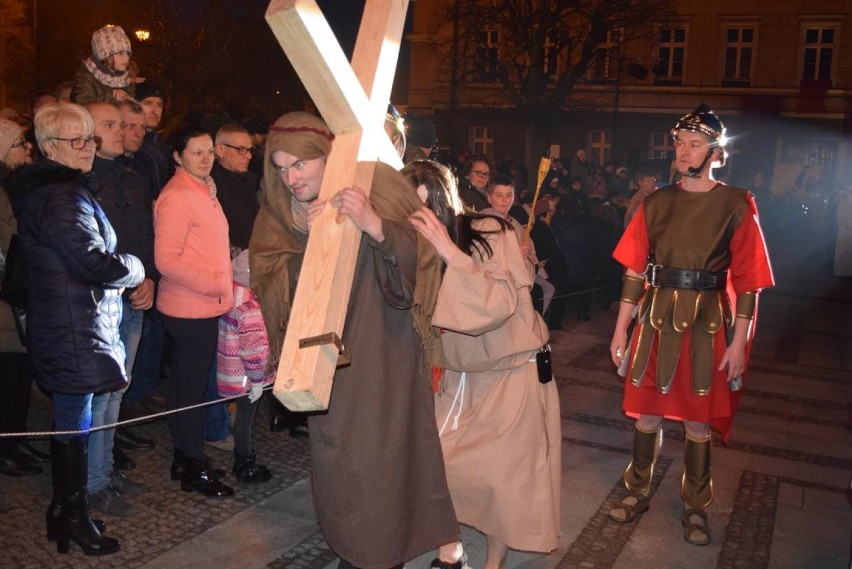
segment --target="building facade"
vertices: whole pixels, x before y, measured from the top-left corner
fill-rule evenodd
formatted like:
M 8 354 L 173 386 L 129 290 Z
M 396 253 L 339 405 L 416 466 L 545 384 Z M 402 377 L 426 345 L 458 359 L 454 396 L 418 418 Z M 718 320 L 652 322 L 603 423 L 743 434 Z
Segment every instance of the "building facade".
M 660 11 L 655 21 L 637 22 L 628 35 L 627 27 L 614 25 L 601 35 L 594 54 L 563 100 L 549 136 L 553 151 L 569 158 L 581 147 L 598 163 L 612 161 L 634 167 L 650 162 L 666 173 L 672 154 L 669 130 L 677 117 L 705 102 L 724 120 L 732 140 L 727 174 L 735 181 L 746 184 L 761 171 L 777 194 L 790 190 L 802 173 L 832 187 L 852 183 L 852 143 L 852 2 L 845 0 L 670 0 L 668 9 Z M 407 111 L 434 116 L 440 139 L 457 151 L 465 148 L 492 156 L 495 160 L 512 159 L 534 164 L 537 149 L 533 149 L 524 116 L 496 78 L 506 36 L 500 26 L 484 25 L 469 35 L 458 31 L 473 21 L 454 19 L 454 5 L 463 0 L 436 0 L 413 3 L 412 45 Z M 560 45 L 556 37 L 542 46 L 541 68 L 545 74 L 570 72 L 582 54 L 582 44 Z

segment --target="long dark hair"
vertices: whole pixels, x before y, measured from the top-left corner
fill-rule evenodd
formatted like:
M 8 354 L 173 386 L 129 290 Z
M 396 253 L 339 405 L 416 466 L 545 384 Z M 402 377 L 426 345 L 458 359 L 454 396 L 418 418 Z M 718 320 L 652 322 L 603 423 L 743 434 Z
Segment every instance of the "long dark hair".
M 452 240 L 462 250 L 471 255 L 476 249 L 484 259 L 489 257 L 494 253 L 487 241 L 486 235 L 507 230 L 511 226 L 499 217 L 464 211 L 458 192 L 456 178 L 449 168 L 439 163 L 427 160 L 414 162 L 407 165 L 401 171 L 416 188 L 422 185 L 427 189 L 426 206 L 431 209 L 447 229 Z M 500 226 L 496 231 L 485 231 L 474 229 L 472 225 L 473 221 L 486 218 L 496 220 Z

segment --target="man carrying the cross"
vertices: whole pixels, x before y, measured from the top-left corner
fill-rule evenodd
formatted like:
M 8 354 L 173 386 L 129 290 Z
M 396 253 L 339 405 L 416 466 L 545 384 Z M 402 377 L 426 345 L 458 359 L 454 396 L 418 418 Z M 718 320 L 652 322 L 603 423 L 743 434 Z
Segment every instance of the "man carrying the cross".
M 270 127 L 264 163 L 265 186 L 250 245 L 252 287 L 260 301 L 269 336 L 270 361 L 277 365 L 311 222 L 328 205 L 349 218 L 362 233 L 343 337 L 353 363 L 336 371 L 328 411 L 309 418 L 314 507 L 328 544 L 341 558 L 340 568 L 385 569 L 396 567 L 430 549 L 459 542 L 460 535 L 446 481 L 441 449 L 434 418 L 434 404 L 423 345 L 428 353 L 435 343 L 430 341 L 431 308 L 440 285 L 439 259 L 429 244 L 419 240 L 406 218 L 422 205 L 404 177 L 388 165 L 377 163 L 369 199 L 360 188 L 344 188 L 327 204 L 317 198 L 334 136 L 323 120 L 304 112 L 284 114 Z M 437 566 L 460 569 L 463 564 L 456 556 Z

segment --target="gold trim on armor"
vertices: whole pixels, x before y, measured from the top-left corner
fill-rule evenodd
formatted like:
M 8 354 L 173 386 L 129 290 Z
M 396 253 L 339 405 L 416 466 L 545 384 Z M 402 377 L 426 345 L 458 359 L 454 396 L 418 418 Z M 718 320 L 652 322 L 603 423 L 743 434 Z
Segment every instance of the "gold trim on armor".
M 658 347 L 656 365 L 656 386 L 658 391 L 663 394 L 669 393 L 677 367 L 678 361 L 680 356 L 683 334 L 672 326 L 667 325 L 658 332 Z
M 737 295 L 736 304 L 736 317 L 752 320 L 756 304 L 757 296 L 757 291 L 749 291 Z
M 634 332 L 637 337 L 630 370 L 630 380 L 632 385 L 639 388 L 649 360 L 655 329 L 647 322 L 640 321 Z
M 629 491 L 646 493 L 650 487 L 653 476 L 653 472 L 661 449 L 662 439 L 662 427 L 655 431 L 648 432 L 641 429 L 635 424 L 632 458 L 622 476 L 625 486 Z
M 692 436 L 688 431 L 684 434 L 686 435 L 686 439 L 696 443 L 703 443 L 712 440 L 712 432 L 700 437 Z
M 715 373 L 714 364 L 714 346 L 716 338 L 716 334 L 707 331 L 706 327 L 696 325 L 692 331 L 691 343 L 692 357 L 692 387 L 694 395 L 703 396 L 707 396 L 712 386 L 712 381 Z
M 624 274 L 622 293 L 620 300 L 627 303 L 636 305 L 645 293 L 645 280 L 633 276 Z
M 684 289 L 675 291 L 672 299 L 673 307 L 673 317 L 672 326 L 679 332 L 684 332 L 691 327 L 696 320 L 701 304 L 701 293 L 698 291 Z
M 711 450 L 712 446 L 711 435 L 698 439 L 692 437 L 687 433 L 684 445 L 684 470 L 681 481 L 681 499 L 688 507 L 703 510 L 711 503 L 714 497 L 713 482 L 711 472 Z

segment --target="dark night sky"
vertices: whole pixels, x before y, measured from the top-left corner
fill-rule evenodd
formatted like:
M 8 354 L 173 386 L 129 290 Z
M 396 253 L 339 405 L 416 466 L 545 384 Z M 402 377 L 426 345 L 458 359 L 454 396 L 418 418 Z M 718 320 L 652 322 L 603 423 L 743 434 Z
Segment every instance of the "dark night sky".
M 38 4 L 39 42 L 38 46 L 39 58 L 38 87 L 52 89 L 66 79 L 70 79 L 80 60 L 88 55 L 91 32 L 102 24 L 114 22 L 97 21 L 92 17 L 103 3 L 99 0 L 40 0 Z M 365 0 L 316 0 L 347 56 L 351 56 L 364 7 Z M 263 0 L 235 0 L 243 4 L 245 16 L 267 29 L 262 20 L 269 3 Z M 404 41 L 400 53 L 399 80 L 395 86 L 395 94 L 402 87 L 404 93 L 408 63 L 408 42 Z M 128 22 L 115 21 L 127 27 L 134 25 Z M 409 7 L 408 30 L 413 9 Z M 194 20 L 200 14 L 186 14 Z M 194 5 L 190 3 L 186 10 L 191 10 Z M 279 56 L 270 54 L 273 59 Z

